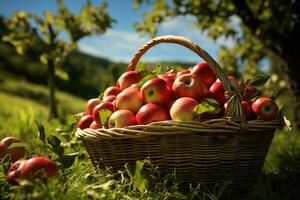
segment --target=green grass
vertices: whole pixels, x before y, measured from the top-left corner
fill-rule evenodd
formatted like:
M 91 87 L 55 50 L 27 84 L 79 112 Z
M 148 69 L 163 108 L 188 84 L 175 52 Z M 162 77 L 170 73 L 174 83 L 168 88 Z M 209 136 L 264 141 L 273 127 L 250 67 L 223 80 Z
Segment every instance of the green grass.
M 71 168 L 61 168 L 58 177 L 47 180 L 42 180 L 32 183 L 22 182 L 20 186 L 11 186 L 4 180 L 4 171 L 1 169 L 0 178 L 0 199 L 63 199 L 67 200 L 80 199 L 211 199 L 300 199 L 299 176 L 300 140 L 298 132 L 278 131 L 275 136 L 265 163 L 265 171 L 269 173 L 276 173 L 279 175 L 265 176 L 260 177 L 255 184 L 250 184 L 238 190 L 234 190 L 235 185 L 224 183 L 220 185 L 212 186 L 199 185 L 184 192 L 180 190 L 174 176 L 161 177 L 154 167 L 147 167 L 143 169 L 142 173 L 149 184 L 144 190 L 140 191 L 135 181 L 135 177 L 130 177 L 125 168 L 118 173 L 100 172 L 96 173 L 87 157 L 84 149 L 74 136 L 73 131 L 74 120 L 72 114 L 82 111 L 86 100 L 80 99 L 67 93 L 59 92 L 57 94 L 59 105 L 60 118 L 56 120 L 48 120 L 47 95 L 47 89 L 43 86 L 28 83 L 15 77 L 11 77 L 2 80 L 0 87 L 0 138 L 13 135 L 21 139 L 25 144 L 27 151 L 27 157 L 38 155 L 51 156 L 52 160 L 58 158 L 50 149 L 47 145 L 43 144 L 37 137 L 38 133 L 36 126 L 37 121 L 45 126 L 46 135 L 56 135 L 63 143 L 67 152 L 80 152 Z

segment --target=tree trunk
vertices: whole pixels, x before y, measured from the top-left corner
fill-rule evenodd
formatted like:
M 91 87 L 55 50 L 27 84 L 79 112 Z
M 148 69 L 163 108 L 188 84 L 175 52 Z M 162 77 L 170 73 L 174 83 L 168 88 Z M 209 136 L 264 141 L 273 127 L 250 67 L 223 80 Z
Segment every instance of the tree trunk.
M 284 39 L 284 41 L 281 45 L 282 49 L 280 57 L 286 62 L 286 66 L 284 68 L 286 69 L 283 69 L 286 81 L 288 84 L 288 89 L 291 91 L 294 96 L 295 100 L 294 111 L 294 123 L 295 121 L 294 127 L 300 130 L 300 60 L 299 55 L 300 41 L 299 37 L 300 33 L 300 27 L 298 27 L 294 32 Z
M 58 117 L 57 110 L 55 95 L 55 68 L 54 61 L 52 60 L 48 60 L 48 79 L 49 97 L 49 104 L 50 108 L 49 113 L 49 119 L 56 118 Z

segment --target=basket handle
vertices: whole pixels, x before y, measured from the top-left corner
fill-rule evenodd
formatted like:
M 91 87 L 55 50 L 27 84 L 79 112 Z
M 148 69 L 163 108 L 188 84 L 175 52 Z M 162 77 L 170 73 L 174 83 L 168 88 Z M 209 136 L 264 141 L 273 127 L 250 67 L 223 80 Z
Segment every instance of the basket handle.
M 164 35 L 166 36 L 161 36 L 154 38 L 139 48 L 131 60 L 128 66 L 128 70 L 134 70 L 137 64 L 140 59 L 149 49 L 158 44 L 163 43 L 173 43 L 181 45 L 189 49 L 201 57 L 205 61 L 206 61 L 216 75 L 218 79 L 222 82 L 225 92 L 225 97 L 228 102 L 227 113 L 225 113 L 225 117 L 239 121 L 245 122 L 245 117 L 240 103 L 241 99 L 239 92 L 235 90 L 235 89 L 231 84 L 226 74 L 212 57 L 208 53 L 195 43 L 188 39 L 184 37 L 180 36 L 168 35 Z

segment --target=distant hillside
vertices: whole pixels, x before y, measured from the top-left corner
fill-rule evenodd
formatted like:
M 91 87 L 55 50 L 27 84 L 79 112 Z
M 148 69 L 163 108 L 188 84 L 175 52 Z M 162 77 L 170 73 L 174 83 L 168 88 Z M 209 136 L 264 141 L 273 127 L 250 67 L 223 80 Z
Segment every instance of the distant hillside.
M 63 64 L 62 69 L 67 72 L 69 79 L 65 80 L 56 77 L 57 87 L 62 90 L 84 98 L 89 98 L 97 96 L 107 87 L 115 83 L 117 79 L 127 68 L 127 63 L 119 63 L 103 58 L 97 57 L 77 51 L 73 51 L 67 58 Z M 1 41 L 2 35 L 4 35 L 6 31 L 6 27 L 4 25 L 0 15 L 0 71 L 7 71 L 27 80 L 28 81 L 34 83 L 46 85 L 47 83 L 47 68 L 39 62 L 39 56 L 37 51 L 35 48 L 27 50 L 24 56 L 17 55 L 13 47 Z M 175 62 L 168 62 L 148 63 L 152 65 L 160 64 L 170 66 L 170 65 L 188 67 L 194 65 L 190 63 L 182 63 L 173 61 Z

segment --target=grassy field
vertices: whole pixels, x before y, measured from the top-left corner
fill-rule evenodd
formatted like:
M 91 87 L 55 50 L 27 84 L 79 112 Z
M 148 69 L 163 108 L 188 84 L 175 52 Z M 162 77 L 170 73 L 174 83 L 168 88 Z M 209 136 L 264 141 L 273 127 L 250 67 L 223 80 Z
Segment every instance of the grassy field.
M 46 135 L 55 135 L 61 140 L 66 152 L 70 153 L 77 152 L 79 153 L 72 166 L 68 167 L 61 166 L 59 177 L 48 180 L 41 180 L 34 183 L 22 182 L 20 186 L 11 186 L 5 181 L 4 176 L 5 167 L 3 163 L 0 175 L 0 199 L 300 199 L 299 169 L 300 147 L 300 139 L 297 133 L 284 130 L 277 132 L 272 143 L 264 168 L 265 173 L 272 173 L 272 175 L 263 175 L 257 179 L 256 183 L 249 184 L 238 191 L 232 189 L 234 185 L 226 183 L 214 186 L 209 186 L 200 185 L 185 192 L 181 191 L 172 176 L 166 177 L 159 179 L 159 173 L 152 167 L 147 167 L 142 170 L 148 183 L 147 188 L 141 189 L 137 183 L 135 177 L 129 176 L 125 168 L 118 173 L 114 174 L 103 172 L 95 174 L 90 162 L 86 156 L 84 148 L 80 144 L 73 135 L 74 125 L 74 119 L 73 114 L 82 111 L 86 100 L 80 99 L 74 96 L 59 91 L 57 95 L 59 106 L 60 119 L 48 121 L 47 98 L 47 89 L 43 86 L 32 84 L 16 77 L 2 79 L 0 86 L 0 138 L 13 135 L 21 139 L 24 143 L 27 149 L 27 157 L 38 155 L 51 156 L 52 159 L 57 159 L 57 155 L 55 155 L 49 146 L 42 143 L 38 138 L 37 122 L 44 125 Z M 150 173 L 153 176 L 145 176 Z

